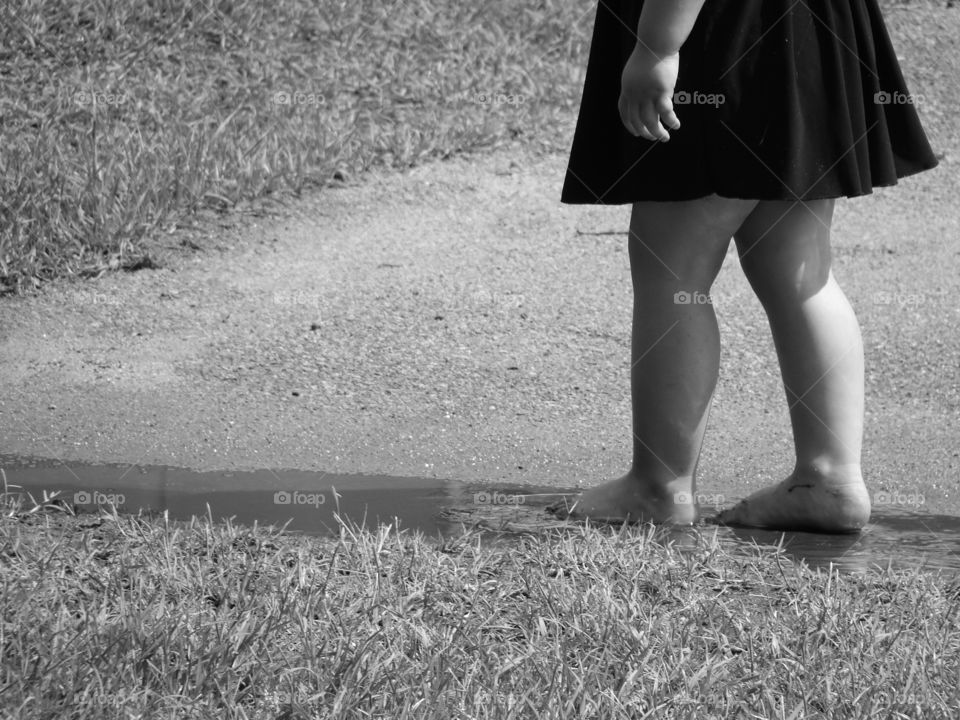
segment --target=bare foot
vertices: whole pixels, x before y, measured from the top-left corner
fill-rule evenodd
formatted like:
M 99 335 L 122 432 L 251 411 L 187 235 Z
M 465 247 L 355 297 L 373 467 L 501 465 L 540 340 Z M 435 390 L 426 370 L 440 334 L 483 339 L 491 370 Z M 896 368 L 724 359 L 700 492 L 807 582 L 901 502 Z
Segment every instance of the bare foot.
M 871 506 L 869 495 L 862 479 L 827 480 L 822 476 L 807 478 L 795 473 L 777 485 L 759 490 L 733 507 L 718 514 L 712 521 L 725 525 L 782 530 L 794 530 L 824 533 L 854 533 L 860 531 L 869 521 Z
M 561 503 L 554 504 L 547 509 L 561 516 L 584 519 L 600 522 L 617 523 L 629 522 L 634 523 L 648 522 L 685 525 L 691 525 L 697 515 L 690 491 L 690 480 L 678 478 L 664 485 L 657 485 L 639 478 L 630 472 L 621 477 L 589 489 L 583 493 L 572 506 L 566 507 Z

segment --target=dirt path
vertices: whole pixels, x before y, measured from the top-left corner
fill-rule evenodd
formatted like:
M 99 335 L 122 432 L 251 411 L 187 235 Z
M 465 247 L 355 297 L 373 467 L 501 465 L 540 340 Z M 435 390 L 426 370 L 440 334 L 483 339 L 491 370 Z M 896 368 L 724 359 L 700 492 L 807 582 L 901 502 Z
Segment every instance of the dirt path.
M 80 460 L 178 465 L 203 469 L 284 468 L 566 485 L 593 482 L 622 471 L 628 461 L 630 288 L 624 235 L 628 208 L 568 208 L 557 203 L 564 158 L 526 158 L 514 151 L 444 162 L 319 195 L 282 220 L 247 226 L 233 240 L 234 248 L 167 260 L 168 267 L 53 287 L 37 297 L 11 299 L 0 305 L 0 447 L 5 453 Z M 869 411 L 865 464 L 873 489 L 925 494 L 929 513 L 960 509 L 958 346 L 958 217 L 952 206 L 957 184 L 940 171 L 840 207 L 836 227 L 836 272 L 860 314 L 867 346 Z M 736 497 L 788 471 L 791 451 L 786 410 L 765 319 L 731 254 L 714 292 L 724 338 L 723 369 L 703 458 L 701 492 Z
M 0 453 L 75 460 L 175 465 L 202 469 L 286 468 L 560 485 L 590 484 L 623 472 L 629 460 L 629 348 L 630 288 L 625 241 L 628 207 L 570 208 L 558 203 L 565 156 L 540 158 L 512 149 L 477 157 L 462 157 L 400 174 L 370 176 L 361 185 L 332 190 L 300 203 L 283 219 L 253 222 L 216 241 L 221 249 L 165 258 L 165 268 L 55 285 L 37 296 L 0 301 Z M 858 311 L 866 342 L 868 406 L 865 469 L 872 490 L 925 496 L 924 512 L 960 514 L 960 280 L 960 230 L 957 128 L 919 75 L 918 90 L 929 95 L 934 145 L 944 156 L 942 167 L 866 198 L 839 203 L 835 225 L 835 273 Z M 728 502 L 789 472 L 792 452 L 786 407 L 766 321 L 731 253 L 713 295 L 724 333 L 723 367 L 701 466 L 701 493 L 721 494 Z M 956 53 L 943 73 L 960 76 Z

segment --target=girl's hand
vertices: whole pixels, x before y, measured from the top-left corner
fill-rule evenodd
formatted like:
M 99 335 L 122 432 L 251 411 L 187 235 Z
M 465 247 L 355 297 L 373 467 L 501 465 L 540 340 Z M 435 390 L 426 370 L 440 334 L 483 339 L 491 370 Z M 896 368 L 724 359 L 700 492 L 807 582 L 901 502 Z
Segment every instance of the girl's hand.
M 672 99 L 679 69 L 679 52 L 658 56 L 638 43 L 625 65 L 621 80 L 621 92 L 618 104 L 620 115 L 625 128 L 633 135 L 653 141 L 668 141 L 670 137 L 666 128 L 679 129 L 680 123 L 673 109 Z

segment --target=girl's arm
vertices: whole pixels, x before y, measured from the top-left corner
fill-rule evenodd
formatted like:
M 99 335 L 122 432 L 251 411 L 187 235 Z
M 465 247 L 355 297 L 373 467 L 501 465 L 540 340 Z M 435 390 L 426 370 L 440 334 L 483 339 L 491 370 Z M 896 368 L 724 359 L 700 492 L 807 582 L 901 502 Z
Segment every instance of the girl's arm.
M 637 30 L 637 43 L 623 71 L 619 107 L 622 123 L 631 134 L 650 140 L 668 141 L 670 136 L 665 126 L 675 130 L 681 125 L 673 109 L 672 98 L 679 68 L 679 50 L 689 35 L 706 0 L 645 0 Z
M 706 0 L 646 0 L 638 23 L 637 34 L 638 44 L 660 57 L 677 53 L 689 35 Z

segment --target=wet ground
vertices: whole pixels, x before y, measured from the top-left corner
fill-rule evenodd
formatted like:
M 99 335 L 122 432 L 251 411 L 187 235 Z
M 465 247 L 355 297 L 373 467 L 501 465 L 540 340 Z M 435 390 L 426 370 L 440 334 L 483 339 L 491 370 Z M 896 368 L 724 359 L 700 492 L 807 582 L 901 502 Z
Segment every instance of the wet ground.
M 174 518 L 207 513 L 244 522 L 283 523 L 301 532 L 325 532 L 337 509 L 352 520 L 399 517 L 402 526 L 443 534 L 480 523 L 504 539 L 559 522 L 543 510 L 560 493 L 620 476 L 631 462 L 630 331 L 632 296 L 626 238 L 629 206 L 559 206 L 558 199 L 567 157 L 513 147 L 424 165 L 401 173 L 371 172 L 361 183 L 303 198 L 276 216 L 249 215 L 236 229 L 197 233 L 204 252 L 162 254 L 158 269 L 107 275 L 95 281 L 51 283 L 38 293 L 0 301 L 0 454 L 60 459 L 26 470 L 8 467 L 8 482 L 78 493 L 90 509 L 101 496 L 124 494 L 121 510 L 167 509 Z M 794 557 L 853 570 L 873 565 L 957 567 L 960 502 L 960 312 L 958 275 L 960 127 L 944 121 L 933 139 L 943 166 L 862 198 L 838 202 L 832 232 L 833 271 L 861 320 L 866 361 L 863 469 L 874 507 L 873 522 L 862 535 L 847 537 L 736 531 L 706 525 L 734 550 L 782 540 Z M 721 369 L 697 474 L 707 513 L 789 475 L 795 458 L 789 416 L 768 322 L 731 248 L 711 295 L 723 338 Z M 939 93 L 918 71 L 917 93 Z M 943 56 L 960 64 L 960 52 Z
M 509 542 L 525 534 L 569 525 L 548 513 L 547 506 L 565 497 L 574 499 L 578 490 L 524 485 L 493 486 L 424 478 L 331 474 L 290 470 L 203 472 L 164 466 L 110 465 L 52 461 L 0 455 L 0 463 L 10 492 L 28 492 L 38 500 L 53 491 L 82 511 L 115 505 L 120 512 L 167 511 L 171 520 L 186 520 L 195 515 L 221 520 L 228 517 L 241 524 L 286 525 L 289 531 L 316 534 L 336 533 L 337 515 L 353 523 L 373 527 L 383 522 L 436 537 L 451 537 L 475 526 L 488 531 L 492 542 Z M 670 538 L 683 545 L 700 533 L 716 534 L 725 548 L 734 553 L 745 553 L 751 545 L 783 545 L 790 558 L 817 567 L 834 566 L 847 571 L 860 571 L 873 567 L 922 568 L 960 574 L 960 517 L 886 508 L 875 511 L 867 529 L 859 535 L 838 536 L 725 528 L 708 524 L 672 532 Z M 703 517 L 711 516 L 714 508 L 700 507 Z

